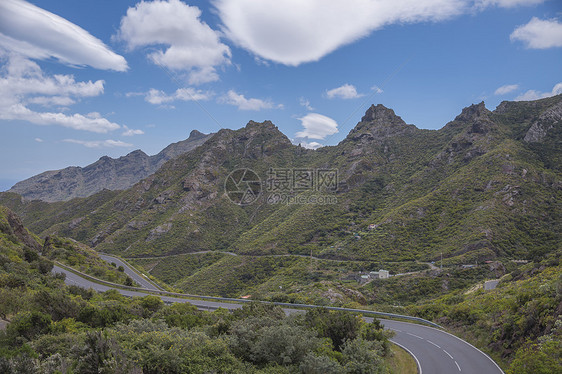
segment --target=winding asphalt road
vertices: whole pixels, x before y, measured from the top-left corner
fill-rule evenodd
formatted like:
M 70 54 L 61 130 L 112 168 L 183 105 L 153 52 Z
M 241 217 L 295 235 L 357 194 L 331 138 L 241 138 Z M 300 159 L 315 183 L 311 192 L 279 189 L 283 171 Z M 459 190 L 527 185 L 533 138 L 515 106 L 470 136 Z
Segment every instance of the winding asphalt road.
M 123 265 L 124 272 L 143 288 L 158 291 L 163 290 L 160 288 L 151 281 L 144 277 L 140 275 L 129 266 L 129 264 L 118 258 L 110 255 L 104 254 L 99 253 L 100 258 L 109 263 L 115 263 L 118 267 Z
M 405 349 L 414 357 L 418 365 L 419 374 L 452 374 L 456 373 L 467 374 L 503 374 L 503 372 L 491 358 L 470 344 L 455 336 L 439 329 L 411 323 L 398 321 L 380 319 L 385 328 L 395 331 L 395 335 L 392 339 L 393 342 Z M 234 309 L 241 308 L 242 304 L 237 304 L 214 301 L 179 298 L 168 296 L 160 296 L 165 303 L 188 302 L 201 309 L 214 310 L 219 308 Z M 53 272 L 66 274 L 65 282 L 70 285 L 75 285 L 85 288 L 91 288 L 99 292 L 104 292 L 114 288 L 93 282 L 55 265 Z M 147 296 L 145 292 L 130 290 L 116 289 L 125 296 Z M 125 269 L 136 274 L 126 263 L 122 263 Z M 299 311 L 295 309 L 284 309 L 286 313 L 294 313 Z M 372 321 L 371 317 L 366 317 L 366 321 Z M 111 262 L 117 263 L 112 258 Z

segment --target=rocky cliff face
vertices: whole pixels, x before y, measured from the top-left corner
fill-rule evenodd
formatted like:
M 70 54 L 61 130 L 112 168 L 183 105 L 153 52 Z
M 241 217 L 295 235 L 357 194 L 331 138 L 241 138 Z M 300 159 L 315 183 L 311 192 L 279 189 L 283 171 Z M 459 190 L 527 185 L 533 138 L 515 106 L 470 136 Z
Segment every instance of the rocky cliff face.
M 157 171 L 165 162 L 182 154 L 190 151 L 207 141 L 213 134 L 205 135 L 194 129 L 188 139 L 170 145 L 154 156 L 149 156 L 140 150 L 136 150 L 124 156 L 115 159 L 105 156 L 94 163 L 85 167 L 69 167 L 64 169 L 45 172 L 20 182 L 13 186 L 9 191 L 17 193 L 29 200 L 41 200 L 49 202 L 65 201 L 78 197 L 87 197 L 104 189 L 113 190 L 121 190 L 126 189 Z

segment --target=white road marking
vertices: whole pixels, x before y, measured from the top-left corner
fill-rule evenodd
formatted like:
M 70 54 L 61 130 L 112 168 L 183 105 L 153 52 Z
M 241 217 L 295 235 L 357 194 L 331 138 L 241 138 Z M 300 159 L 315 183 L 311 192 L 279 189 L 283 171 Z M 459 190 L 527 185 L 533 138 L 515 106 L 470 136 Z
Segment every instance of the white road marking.
M 435 346 L 440 349 L 441 349 L 441 347 L 435 343 L 431 341 L 426 339 L 427 342 Z
M 423 374 L 421 365 L 418 359 L 409 349 L 402 345 L 392 340 L 389 340 L 394 344 L 395 344 L 403 349 L 412 356 L 415 360 L 416 361 L 419 373 L 417 374 Z
M 506 374 L 504 372 L 494 360 L 488 355 L 473 345 L 454 335 L 446 331 L 429 326 L 423 326 L 424 328 L 431 329 L 435 330 L 448 335 L 456 339 L 469 346 L 483 355 L 489 360 L 493 363 L 494 366 L 498 369 L 499 373 L 504 374 Z
M 454 361 L 459 371 L 462 371 L 457 361 L 456 360 Z
M 420 339 L 424 340 L 425 339 L 417 335 L 407 332 L 405 333 L 412 336 L 413 336 Z
M 447 352 L 447 351 L 443 349 L 444 352 L 453 360 L 454 360 L 453 356 Z

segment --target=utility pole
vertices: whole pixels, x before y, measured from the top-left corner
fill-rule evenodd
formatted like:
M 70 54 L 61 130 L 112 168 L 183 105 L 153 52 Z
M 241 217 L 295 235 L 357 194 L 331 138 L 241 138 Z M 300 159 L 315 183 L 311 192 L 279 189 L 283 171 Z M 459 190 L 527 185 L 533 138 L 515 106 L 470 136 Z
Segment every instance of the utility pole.
M 442 271 L 442 260 L 443 262 L 442 251 L 441 253 L 441 256 L 440 267 Z

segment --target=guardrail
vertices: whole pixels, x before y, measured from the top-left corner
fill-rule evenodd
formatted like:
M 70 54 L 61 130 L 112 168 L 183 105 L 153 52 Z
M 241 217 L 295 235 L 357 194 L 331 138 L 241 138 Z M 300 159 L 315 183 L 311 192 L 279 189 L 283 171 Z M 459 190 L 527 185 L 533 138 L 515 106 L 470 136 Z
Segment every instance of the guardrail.
M 153 286 L 158 289 L 163 291 L 163 288 L 158 285 L 144 274 L 137 269 L 127 261 L 124 259 L 118 256 L 112 254 L 108 254 L 103 252 L 98 252 L 98 254 L 110 257 L 117 259 L 125 264 L 135 273 L 139 276 L 144 279 Z
M 159 291 L 122 285 L 99 279 L 74 269 L 59 262 L 55 261 L 58 266 L 83 277 L 96 283 L 102 284 L 110 287 L 142 292 L 149 294 L 156 294 L 162 296 L 169 296 L 181 298 L 186 298 L 206 300 L 221 301 L 240 303 L 246 303 L 257 302 L 291 308 L 301 308 L 305 309 L 324 308 L 328 310 L 352 312 L 370 316 L 403 319 L 436 327 L 441 329 L 442 326 L 430 321 L 417 317 L 403 315 L 391 313 L 373 311 L 360 309 L 326 306 L 322 306 L 306 304 L 300 304 L 254 300 L 231 298 L 196 295 L 177 293 L 165 291 Z

